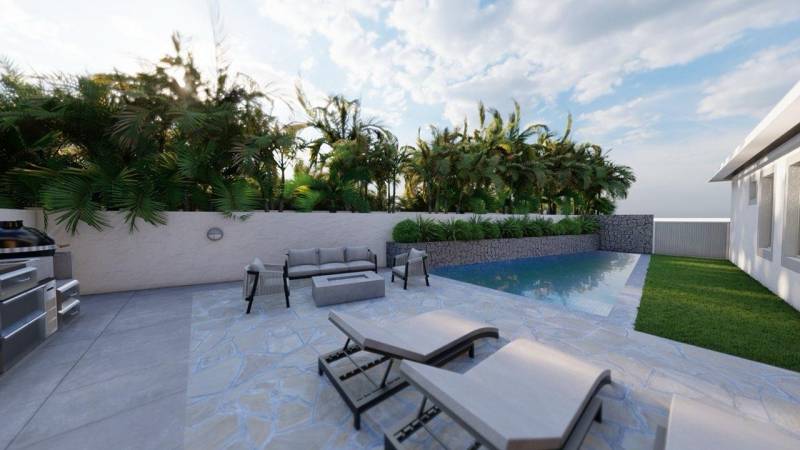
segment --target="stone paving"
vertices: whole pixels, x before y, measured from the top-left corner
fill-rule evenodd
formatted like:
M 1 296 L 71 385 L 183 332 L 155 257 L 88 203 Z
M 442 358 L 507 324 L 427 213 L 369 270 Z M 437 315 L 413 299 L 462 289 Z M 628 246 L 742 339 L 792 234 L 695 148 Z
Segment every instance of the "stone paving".
M 391 430 L 416 409 L 421 396 L 410 387 L 364 414 L 361 432 L 353 430 L 351 414 L 327 379 L 317 374 L 316 362 L 318 355 L 342 345 L 345 337 L 326 320 L 329 310 L 343 311 L 386 324 L 428 310 L 447 308 L 497 326 L 501 332 L 500 340 L 483 340 L 477 345 L 475 360 L 460 356 L 446 367 L 462 372 L 514 338 L 532 338 L 612 369 L 613 384 L 603 389 L 604 423 L 593 425 L 582 449 L 652 449 L 656 427 L 666 424 L 667 410 L 672 393 L 734 408 L 747 417 L 772 423 L 783 432 L 800 436 L 800 374 L 637 332 L 631 329 L 648 260 L 645 256 L 637 264 L 615 308 L 608 317 L 588 315 L 505 293 L 434 276 L 429 289 L 417 278 L 404 292 L 399 283 L 388 284 L 385 298 L 328 307 L 315 307 L 309 287 L 293 285 L 291 309 L 284 308 L 282 298 L 255 303 L 252 315 L 245 315 L 240 287 L 214 288 L 193 293 L 184 447 L 193 449 L 298 448 L 382 448 L 384 430 Z M 466 447 L 471 440 L 444 414 L 432 424 L 448 445 Z M 414 443 L 421 448 L 432 448 L 433 441 L 422 433 Z

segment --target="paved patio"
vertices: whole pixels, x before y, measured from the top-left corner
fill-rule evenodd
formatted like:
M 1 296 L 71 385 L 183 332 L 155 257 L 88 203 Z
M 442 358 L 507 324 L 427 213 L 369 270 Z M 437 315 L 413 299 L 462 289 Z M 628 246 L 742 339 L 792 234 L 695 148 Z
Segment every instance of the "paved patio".
M 381 448 L 383 429 L 391 429 L 417 406 L 420 396 L 411 388 L 364 414 L 361 432 L 353 430 L 351 415 L 326 378 L 316 375 L 316 357 L 344 343 L 341 334 L 326 321 L 329 308 L 315 308 L 308 287 L 294 287 L 291 310 L 283 308 L 282 301 L 255 304 L 253 314 L 245 317 L 239 284 L 231 283 L 92 296 L 85 299 L 82 315 L 0 379 L 0 448 L 160 448 Z M 611 368 L 615 383 L 601 392 L 605 400 L 604 423 L 593 425 L 583 449 L 651 449 L 656 426 L 665 423 L 669 398 L 674 393 L 738 409 L 743 415 L 771 422 L 789 433 L 800 435 L 800 374 L 631 331 L 644 265 L 638 266 L 610 317 L 591 316 L 536 302 L 521 297 L 437 277 L 428 289 L 417 280 L 407 291 L 388 284 L 386 298 L 332 307 L 386 323 L 421 312 L 444 307 L 499 326 L 502 339 L 480 341 L 475 361 L 462 356 L 447 366 L 462 372 L 515 337 L 530 337 Z M 434 426 L 454 447 L 469 440 L 445 415 Z M 423 436 L 415 443 L 426 448 L 432 442 Z

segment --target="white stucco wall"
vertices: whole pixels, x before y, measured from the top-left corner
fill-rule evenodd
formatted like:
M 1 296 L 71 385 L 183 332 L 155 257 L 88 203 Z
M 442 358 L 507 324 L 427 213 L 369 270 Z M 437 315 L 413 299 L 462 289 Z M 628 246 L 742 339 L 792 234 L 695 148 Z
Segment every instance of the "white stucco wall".
M 16 209 L 0 209 L 0 221 L 4 221 L 23 220 L 24 226 L 40 227 L 36 219 L 40 216 L 37 210 L 29 209 L 22 210 Z
M 257 256 L 266 262 L 283 263 L 285 253 L 290 248 L 325 247 L 352 245 L 365 245 L 378 254 L 379 265 L 385 265 L 385 248 L 394 224 L 406 218 L 415 218 L 419 213 L 373 213 L 365 214 L 316 212 L 312 213 L 278 212 L 256 212 L 246 221 L 233 221 L 213 212 L 169 212 L 167 225 L 156 227 L 141 223 L 138 231 L 131 234 L 120 213 L 106 213 L 111 226 L 101 232 L 81 224 L 77 236 L 70 235 L 51 218 L 46 231 L 59 245 L 72 252 L 73 275 L 80 280 L 83 293 L 97 293 L 237 280 L 241 279 L 244 266 Z M 224 239 L 215 242 L 208 240 L 205 233 L 211 226 L 223 229 Z M 470 215 L 442 214 L 424 215 L 441 220 L 466 219 Z M 489 213 L 483 217 L 501 217 Z M 556 221 L 563 216 L 550 216 Z
M 800 136 L 796 136 L 732 179 L 732 197 L 729 258 L 735 264 L 800 311 L 800 271 L 785 267 L 783 243 L 785 236 L 784 228 L 786 224 L 788 201 L 800 202 L 800 198 L 787 199 L 787 174 L 790 166 L 800 162 Z M 759 198 L 757 204 L 749 204 L 749 182 L 770 175 L 774 177 L 772 239 L 772 254 L 770 259 L 759 255 L 757 242 L 758 228 L 758 204 L 763 200 Z

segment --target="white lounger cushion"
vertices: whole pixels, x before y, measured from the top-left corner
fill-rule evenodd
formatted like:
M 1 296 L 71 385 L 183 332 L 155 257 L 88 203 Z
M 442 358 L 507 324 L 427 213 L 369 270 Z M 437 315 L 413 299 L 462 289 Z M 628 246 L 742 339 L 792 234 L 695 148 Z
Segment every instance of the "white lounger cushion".
M 738 450 L 758 450 L 762 449 L 779 450 L 800 450 L 800 440 L 793 438 L 770 424 L 748 419 L 727 411 L 694 400 L 673 396 L 670 411 L 665 450 L 700 450 L 715 449 Z
M 518 339 L 508 344 L 465 373 L 461 374 L 429 366 L 403 361 L 400 367 L 407 379 L 446 411 L 459 419 L 462 424 L 493 446 L 500 449 L 549 449 L 562 447 L 599 384 L 610 377 L 610 372 L 550 347 L 527 339 Z
M 435 310 L 383 326 L 340 312 L 330 311 L 329 320 L 366 351 L 375 351 L 401 358 L 421 362 L 426 362 L 460 343 L 471 341 L 477 336 L 489 332 L 499 332 L 496 327 L 468 319 L 454 312 L 446 310 Z

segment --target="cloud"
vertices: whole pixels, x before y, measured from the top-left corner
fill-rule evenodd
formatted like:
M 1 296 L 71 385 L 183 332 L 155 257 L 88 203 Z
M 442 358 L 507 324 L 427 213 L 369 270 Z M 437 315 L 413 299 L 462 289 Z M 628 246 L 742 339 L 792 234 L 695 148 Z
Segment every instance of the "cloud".
M 400 0 L 395 2 L 362 0 L 345 2 L 265 0 L 261 12 L 301 38 L 322 37 L 327 43 L 328 57 L 345 73 L 350 89 L 376 88 L 402 92 L 417 104 L 441 105 L 446 116 L 452 123 L 460 123 L 467 106 L 482 99 L 488 104 L 503 104 L 513 97 L 524 103 L 552 102 L 564 92 L 580 103 L 587 103 L 614 92 L 627 76 L 660 68 L 683 64 L 722 49 L 739 39 L 746 31 L 773 26 L 800 17 L 800 3 L 791 0 L 739 1 L 718 1 L 630 2 L 626 0 L 603 0 L 548 2 L 505 0 L 489 3 L 473 0 Z M 403 109 L 405 97 L 389 106 L 397 110 Z
M 737 116 L 747 116 L 757 118 L 763 117 L 800 78 L 800 39 L 786 45 L 770 48 L 760 52 L 728 73 L 708 83 L 703 92 L 704 96 L 697 106 L 697 113 L 707 119 L 714 119 Z
M 660 114 L 654 111 L 661 100 L 665 98 L 667 94 L 662 93 L 646 97 L 638 97 L 630 101 L 607 108 L 580 114 L 577 119 L 577 124 L 581 134 L 592 141 L 601 141 L 617 133 L 615 144 L 641 141 L 654 136 L 654 126 L 660 118 Z

